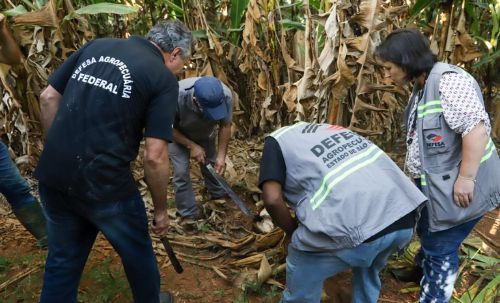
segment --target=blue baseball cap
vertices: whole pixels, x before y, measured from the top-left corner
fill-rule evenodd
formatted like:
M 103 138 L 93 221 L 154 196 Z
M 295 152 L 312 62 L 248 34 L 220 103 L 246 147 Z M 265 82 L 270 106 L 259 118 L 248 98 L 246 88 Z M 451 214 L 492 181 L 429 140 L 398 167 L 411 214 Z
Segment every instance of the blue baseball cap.
M 210 76 L 204 76 L 197 80 L 194 84 L 194 96 L 201 106 L 202 106 L 205 117 L 212 121 L 224 119 L 229 113 L 225 100 L 225 96 L 221 81 L 214 77 Z

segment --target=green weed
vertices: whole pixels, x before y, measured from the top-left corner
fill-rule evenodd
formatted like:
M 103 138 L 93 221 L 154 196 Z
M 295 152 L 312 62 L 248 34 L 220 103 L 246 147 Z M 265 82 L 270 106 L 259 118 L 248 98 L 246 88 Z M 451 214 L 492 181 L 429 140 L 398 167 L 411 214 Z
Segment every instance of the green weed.
M 0 256 L 0 273 L 4 272 L 5 271 L 9 268 L 10 262 L 6 259 L 5 258 Z
M 208 224 L 202 223 L 204 224 L 197 225 L 198 232 L 199 231 L 203 233 L 208 233 L 210 230 L 210 226 Z
M 78 298 L 83 302 L 91 302 L 100 303 L 111 302 L 119 296 L 124 301 L 131 301 L 131 296 L 127 280 L 122 267 L 115 268 L 112 264 L 113 257 L 108 257 L 99 264 L 91 268 L 88 272 L 84 273 L 82 280 L 83 283 L 90 283 L 89 291 L 83 291 Z
M 168 208 L 174 208 L 176 206 L 175 201 L 175 199 L 169 199 L 168 198 L 167 203 Z
M 250 303 L 250 296 L 254 295 L 258 297 L 262 298 L 262 303 L 271 303 L 275 301 L 276 297 L 280 295 L 280 290 L 274 285 L 270 286 L 263 285 L 259 283 L 249 283 L 244 286 L 244 291 L 235 299 L 234 303 Z

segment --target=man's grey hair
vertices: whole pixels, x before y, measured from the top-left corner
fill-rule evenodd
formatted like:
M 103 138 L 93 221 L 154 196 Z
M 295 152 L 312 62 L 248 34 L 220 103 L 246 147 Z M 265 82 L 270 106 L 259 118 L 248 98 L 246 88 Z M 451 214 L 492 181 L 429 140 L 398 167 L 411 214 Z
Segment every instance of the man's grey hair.
M 180 21 L 176 20 L 177 21 L 164 21 L 153 26 L 147 34 L 146 38 L 151 41 L 158 45 L 164 52 L 170 53 L 176 48 L 180 48 L 182 52 L 181 53 L 181 58 L 186 59 L 191 55 L 191 47 L 193 43 L 193 38 L 191 33 L 189 29 Z

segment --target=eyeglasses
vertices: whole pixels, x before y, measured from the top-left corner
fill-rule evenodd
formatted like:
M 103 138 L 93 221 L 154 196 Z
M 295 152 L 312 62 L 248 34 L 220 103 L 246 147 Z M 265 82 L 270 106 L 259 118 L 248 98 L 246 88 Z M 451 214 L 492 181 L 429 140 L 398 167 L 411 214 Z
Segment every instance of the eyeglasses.
M 184 64 L 183 69 L 186 70 L 195 69 L 196 67 L 196 62 L 189 60 L 187 60 Z

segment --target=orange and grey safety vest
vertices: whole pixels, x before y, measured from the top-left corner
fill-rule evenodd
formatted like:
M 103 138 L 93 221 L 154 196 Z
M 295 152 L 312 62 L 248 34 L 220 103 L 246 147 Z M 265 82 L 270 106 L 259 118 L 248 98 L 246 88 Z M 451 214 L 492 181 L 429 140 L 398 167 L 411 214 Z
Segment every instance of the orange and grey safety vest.
M 500 202 L 500 161 L 493 140 L 489 139 L 482 157 L 476 179 L 473 201 L 467 208 L 458 207 L 453 200 L 453 188 L 459 172 L 462 155 L 462 136 L 451 129 L 445 121 L 439 93 L 439 83 L 443 73 L 463 73 L 471 77 L 480 100 L 484 103 L 479 85 L 468 73 L 456 66 L 443 63 L 436 63 L 430 73 L 426 81 L 421 98 L 418 102 L 415 129 L 419 138 L 419 148 L 423 171 L 421 178 L 422 190 L 428 198 L 429 225 L 430 231 L 434 232 L 447 229 L 481 216 L 487 212 L 496 208 Z M 414 90 L 406 111 L 406 121 L 407 127 L 412 127 L 408 124 L 411 104 L 417 96 L 416 90 Z
M 299 250 L 311 251 L 332 250 L 355 247 L 417 208 L 426 198 L 413 183 L 382 150 L 370 141 L 345 128 L 327 124 L 311 124 L 302 122 L 291 126 L 281 128 L 270 135 L 277 141 L 281 149 L 286 167 L 286 179 L 283 189 L 285 198 L 295 211 L 300 224 L 292 236 L 292 245 Z

